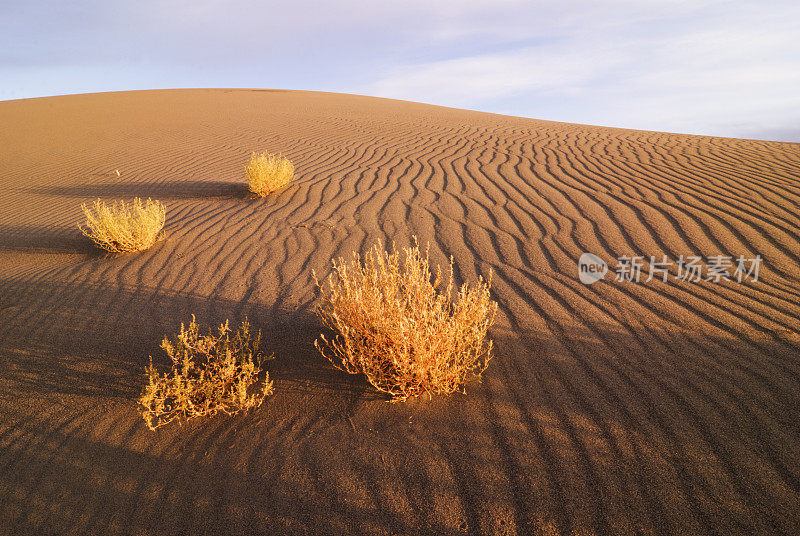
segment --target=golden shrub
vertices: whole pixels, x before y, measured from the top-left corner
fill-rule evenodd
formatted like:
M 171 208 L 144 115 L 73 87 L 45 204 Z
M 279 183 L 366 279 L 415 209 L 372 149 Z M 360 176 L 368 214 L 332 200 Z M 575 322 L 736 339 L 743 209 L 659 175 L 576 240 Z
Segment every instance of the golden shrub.
M 333 271 L 325 282 L 317 284 L 321 293 L 321 303 L 316 312 L 325 326 L 335 333 L 329 341 L 323 334 L 315 342 L 315 346 L 335 367 L 352 374 L 364 374 L 370 383 L 396 400 L 401 400 L 424 393 L 450 393 L 462 387 L 466 381 L 479 377 L 491 360 L 492 342 L 487 337 L 487 331 L 494 321 L 497 305 L 490 297 L 491 274 L 487 282 L 481 278 L 476 286 L 464 285 L 454 293 L 452 257 L 449 279 L 445 288 L 440 291 L 441 269 L 437 267 L 435 279 L 431 283 L 428 249 L 422 255 L 415 237 L 415 247 L 402 249 L 403 259 L 398 251 L 388 252 L 378 245 L 369 250 L 363 260 L 356 254 L 350 263 L 341 258 L 333 261 Z
M 254 152 L 245 168 L 245 174 L 250 191 L 260 197 L 263 197 L 287 185 L 292 181 L 294 173 L 294 166 L 290 160 L 280 155 L 276 155 L 265 152 L 260 154 Z
M 258 386 L 263 358 L 259 353 L 260 333 L 251 338 L 250 325 L 246 319 L 232 337 L 228 321 L 218 327 L 218 334 L 200 335 L 198 326 L 193 315 L 192 320 L 187 330 L 182 323 L 180 332 L 171 340 L 165 336 L 161 346 L 173 362 L 170 372 L 162 374 L 156 370 L 150 357 L 150 366 L 146 369 L 149 379 L 139 399 L 140 412 L 150 429 L 154 430 L 176 419 L 187 420 L 220 412 L 231 415 L 241 411 L 260 406 L 266 396 L 273 393 L 273 384 L 266 372 L 264 380 Z
M 165 222 L 166 208 L 163 203 L 149 199 L 143 202 L 138 197 L 128 204 L 123 201 L 118 201 L 109 206 L 98 199 L 91 209 L 84 204 L 81 206 L 87 221 L 79 227 L 83 234 L 90 238 L 97 246 L 111 252 L 128 252 L 141 251 L 150 247 L 163 236 L 161 232 Z

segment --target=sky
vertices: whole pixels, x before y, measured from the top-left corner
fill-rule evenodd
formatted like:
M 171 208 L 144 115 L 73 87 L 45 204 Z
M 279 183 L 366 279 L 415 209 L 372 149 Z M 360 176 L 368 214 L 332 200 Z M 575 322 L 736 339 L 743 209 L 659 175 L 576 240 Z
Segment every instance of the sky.
M 393 98 L 549 120 L 673 132 L 800 142 L 800 5 L 799 1 L 685 0 L 531 0 L 343 0 L 339 1 L 171 0 L 0 0 L 0 100 L 78 93 L 159 88 L 214 87 L 278 88 L 342 92 Z

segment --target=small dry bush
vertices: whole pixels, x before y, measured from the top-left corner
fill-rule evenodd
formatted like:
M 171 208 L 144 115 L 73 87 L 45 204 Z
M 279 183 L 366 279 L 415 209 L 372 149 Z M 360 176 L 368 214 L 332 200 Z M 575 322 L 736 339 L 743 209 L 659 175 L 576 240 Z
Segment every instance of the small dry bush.
M 325 282 L 317 284 L 320 289 L 322 303 L 316 312 L 323 323 L 336 334 L 330 341 L 322 334 L 314 345 L 335 367 L 352 374 L 362 373 L 373 386 L 399 401 L 425 393 L 452 393 L 469 380 L 479 377 L 491 359 L 492 343 L 487 337 L 487 331 L 494 321 L 497 305 L 490 297 L 491 274 L 488 282 L 481 278 L 476 286 L 464 285 L 454 293 L 452 257 L 450 263 L 450 274 L 445 290 L 438 289 L 442 281 L 441 269 L 437 267 L 435 280 L 431 281 L 428 248 L 422 255 L 415 237 L 415 246 L 403 249 L 402 261 L 399 251 L 387 252 L 378 244 L 368 252 L 362 262 L 357 253 L 349 264 L 341 258 L 333 261 L 333 271 Z
M 273 392 L 273 385 L 267 372 L 260 386 L 258 378 L 263 360 L 258 351 L 260 333 L 251 338 L 249 323 L 245 320 L 232 337 L 227 321 L 218 328 L 218 334 L 200 335 L 194 316 L 187 330 L 182 323 L 180 332 L 171 340 L 165 336 L 161 346 L 173 362 L 170 372 L 161 374 L 154 368 L 151 357 L 147 373 L 150 378 L 139 400 L 140 412 L 150 429 L 154 430 L 176 419 L 187 420 L 220 412 L 230 415 L 259 406 L 267 396 Z
M 79 225 L 79 229 L 99 247 L 111 252 L 132 252 L 145 250 L 150 247 L 163 236 L 161 232 L 165 222 L 166 208 L 163 203 L 149 199 L 143 202 L 138 197 L 128 204 L 123 201 L 118 201 L 109 206 L 98 199 L 90 209 L 83 203 L 82 208 L 87 220 L 83 225 Z
M 287 185 L 292 181 L 294 173 L 294 166 L 290 160 L 280 155 L 276 155 L 265 152 L 260 155 L 254 152 L 245 168 L 245 173 L 250 191 L 260 197 L 263 197 Z

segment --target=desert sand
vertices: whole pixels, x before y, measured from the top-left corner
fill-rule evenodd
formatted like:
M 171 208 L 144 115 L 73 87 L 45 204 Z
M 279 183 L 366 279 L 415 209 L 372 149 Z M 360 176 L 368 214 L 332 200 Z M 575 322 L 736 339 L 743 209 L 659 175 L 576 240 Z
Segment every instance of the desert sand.
M 352 95 L 266 90 L 171 90 L 80 95 L 0 102 L 0 534 L 720 534 L 796 534 L 800 528 L 800 145 L 616 129 L 533 120 Z M 432 259 L 443 266 L 452 254 L 459 283 L 494 273 L 493 294 L 500 308 L 492 334 L 497 352 L 480 383 L 470 383 L 464 393 L 390 404 L 361 378 L 336 371 L 311 346 L 319 331 L 312 273 L 328 274 L 331 258 L 365 250 L 378 241 L 408 245 L 413 234 L 430 243 Z M 159 342 L 194 315 L 205 326 L 248 318 L 262 332 L 277 393 L 249 415 L 200 419 L 150 432 L 136 410 L 149 354 L 165 366 Z M 578 281 L 577 259 L 588 251 L 610 263 L 622 255 L 763 257 L 758 281 L 616 281 L 612 274 L 589 286 Z M 136 197 L 159 199 L 167 204 L 166 239 L 142 254 L 104 255 L 79 233 L 80 203 Z M 243 181 L 243 165 L 255 150 L 283 153 L 296 163 L 296 184 L 263 199 L 250 199 Z

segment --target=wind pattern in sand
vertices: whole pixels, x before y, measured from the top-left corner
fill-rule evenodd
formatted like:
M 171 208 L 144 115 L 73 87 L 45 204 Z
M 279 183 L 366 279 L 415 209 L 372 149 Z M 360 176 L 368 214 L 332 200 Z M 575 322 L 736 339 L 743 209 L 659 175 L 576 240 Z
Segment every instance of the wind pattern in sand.
M 230 533 L 253 534 L 792 534 L 800 525 L 800 145 L 625 130 L 548 122 L 347 95 L 274 91 L 183 90 L 84 95 L 0 103 L 0 485 L 0 534 Z M 413 234 L 431 245 L 431 260 L 444 266 L 452 254 L 459 283 L 494 271 L 493 295 L 501 307 L 493 333 L 497 354 L 481 381 L 464 394 L 388 405 L 360 378 L 346 377 L 326 364 L 311 346 L 320 328 L 315 318 L 312 270 L 327 274 L 331 258 L 364 251 L 378 241 L 408 245 Z M 264 332 L 263 348 L 278 355 L 268 366 L 277 394 L 249 416 L 206 420 L 150 433 L 134 409 L 148 355 L 160 358 L 158 342 L 194 314 L 205 326 L 247 318 Z M 602 282 L 587 286 L 577 279 L 576 261 L 584 251 L 602 256 L 761 255 L 763 262 L 758 282 Z M 113 257 L 97 253 L 77 229 L 82 202 L 134 197 L 159 199 L 167 204 L 166 240 L 142 254 Z M 262 149 L 288 156 L 296 165 L 296 183 L 264 199 L 248 199 L 242 173 L 247 156 Z

